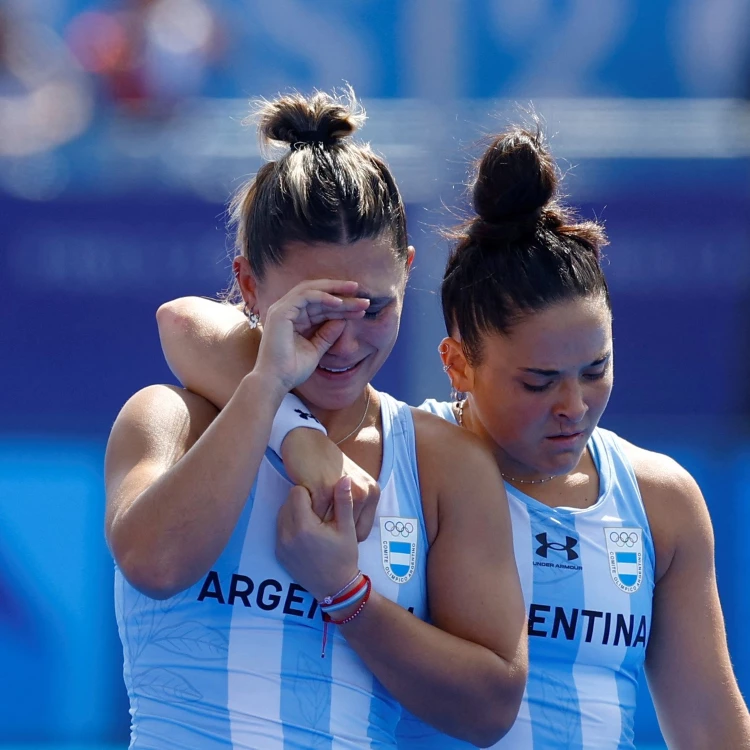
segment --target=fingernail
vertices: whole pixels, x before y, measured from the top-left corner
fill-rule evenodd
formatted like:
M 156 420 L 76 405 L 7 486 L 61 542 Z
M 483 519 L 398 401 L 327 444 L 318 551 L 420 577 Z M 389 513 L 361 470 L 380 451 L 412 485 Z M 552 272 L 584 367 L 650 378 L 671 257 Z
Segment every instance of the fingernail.
M 344 491 L 350 492 L 351 490 L 351 477 L 347 475 L 342 479 L 344 479 L 343 486 Z

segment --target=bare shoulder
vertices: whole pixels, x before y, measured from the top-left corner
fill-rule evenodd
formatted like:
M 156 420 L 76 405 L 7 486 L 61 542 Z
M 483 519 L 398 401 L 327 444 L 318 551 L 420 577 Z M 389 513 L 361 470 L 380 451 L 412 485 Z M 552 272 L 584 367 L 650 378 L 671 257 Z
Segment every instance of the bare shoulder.
M 431 413 L 413 409 L 420 482 L 426 526 L 431 542 L 437 536 L 441 520 L 457 513 L 466 519 L 470 516 L 488 517 L 499 508 L 501 513 L 507 513 L 507 503 L 500 502 L 506 497 L 503 482 L 494 457 L 486 444 L 472 433 Z
M 186 390 L 168 385 L 154 385 L 145 388 L 133 395 L 122 408 L 115 421 L 109 437 L 105 461 L 105 479 L 107 483 L 137 462 L 145 460 L 171 465 L 176 462 L 209 426 L 218 413 L 215 407 L 203 398 Z
M 639 447 L 623 440 L 625 451 L 633 466 L 649 521 L 657 554 L 657 580 L 666 572 L 677 550 L 700 539 L 712 547 L 713 543 L 712 527 L 705 500 L 698 484 L 689 472 L 671 457 Z
M 439 474 L 450 474 L 457 471 L 461 473 L 485 466 L 494 466 L 497 472 L 494 457 L 486 444 L 472 433 L 434 414 L 412 407 L 419 458 L 436 464 L 435 469 Z

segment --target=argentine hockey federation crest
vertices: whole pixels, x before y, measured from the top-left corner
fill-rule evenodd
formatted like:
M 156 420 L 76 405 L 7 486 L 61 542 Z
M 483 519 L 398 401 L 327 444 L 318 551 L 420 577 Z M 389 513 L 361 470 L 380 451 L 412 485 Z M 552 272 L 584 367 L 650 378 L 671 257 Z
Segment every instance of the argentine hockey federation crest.
M 643 559 L 642 528 L 613 527 L 604 529 L 607 547 L 610 572 L 614 583 L 623 591 L 629 594 L 636 592 L 641 584 L 643 576 Z
M 380 532 L 383 566 L 386 574 L 393 581 L 399 584 L 406 583 L 412 576 L 415 570 L 416 564 L 418 529 L 418 522 L 417 518 L 380 517 Z

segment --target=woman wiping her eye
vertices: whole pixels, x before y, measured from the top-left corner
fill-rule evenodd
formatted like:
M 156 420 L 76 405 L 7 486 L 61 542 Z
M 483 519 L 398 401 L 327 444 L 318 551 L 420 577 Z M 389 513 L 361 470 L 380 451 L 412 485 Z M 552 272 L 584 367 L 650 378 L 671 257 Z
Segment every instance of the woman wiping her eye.
M 312 97 L 288 96 L 264 104 L 259 113 L 261 139 L 286 149 L 237 194 L 233 204 L 238 254 L 233 267 L 250 331 L 264 331 L 253 371 L 243 377 L 222 410 L 195 393 L 166 386 L 148 387 L 127 401 L 112 430 L 106 456 L 107 537 L 116 565 L 116 605 L 132 719 L 131 748 L 394 748 L 403 706 L 439 730 L 477 745 L 489 745 L 510 729 L 521 701 L 526 673 L 526 640 L 522 595 L 514 561 L 507 498 L 491 453 L 469 433 L 374 390 L 370 383 L 396 343 L 412 249 L 408 247 L 403 202 L 385 162 L 350 137 L 362 119 L 353 103 L 320 93 Z M 278 456 L 288 431 L 296 425 L 331 441 L 380 482 L 380 502 L 354 514 L 350 477 L 333 482 L 331 515 L 320 519 L 308 490 L 293 483 Z M 358 545 L 357 528 L 374 524 L 375 531 Z M 466 508 L 465 492 L 478 499 Z

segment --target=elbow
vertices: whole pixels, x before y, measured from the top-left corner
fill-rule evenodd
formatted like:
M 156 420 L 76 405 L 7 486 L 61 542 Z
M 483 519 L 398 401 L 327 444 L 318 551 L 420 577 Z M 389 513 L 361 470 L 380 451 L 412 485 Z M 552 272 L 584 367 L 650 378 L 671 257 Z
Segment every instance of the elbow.
M 179 580 L 174 572 L 157 565 L 151 566 L 125 559 L 118 566 L 123 576 L 132 587 L 149 598 L 156 600 L 166 600 L 179 593 L 186 588 Z
M 120 540 L 113 534 L 110 540 L 110 546 L 115 563 L 123 576 L 133 588 L 151 599 L 160 600 L 165 600 L 175 595 L 187 587 L 181 579 L 185 576 L 165 561 L 132 544 L 127 544 Z
M 508 733 L 516 720 L 522 702 L 528 671 L 528 666 L 525 658 L 516 663 L 506 663 L 502 676 L 499 676 L 494 686 L 489 686 L 483 691 L 477 706 L 478 710 L 475 715 L 477 720 L 471 728 L 467 727 L 467 734 L 462 738 L 478 747 L 485 748 L 492 746 Z
M 191 325 L 190 307 L 192 298 L 188 297 L 184 297 L 166 302 L 159 306 L 156 312 L 156 320 L 159 333 L 162 342 L 185 332 Z
M 185 356 L 184 352 L 186 345 L 195 335 L 195 324 L 191 314 L 192 298 L 186 297 L 164 303 L 157 309 L 156 320 L 161 348 L 168 365 L 175 376 L 184 385 L 189 387 L 180 374 L 180 364 Z
M 516 718 L 520 705 L 520 699 L 518 705 L 514 707 L 493 705 L 488 707 L 481 724 L 478 722 L 467 728 L 465 733 L 459 738 L 479 748 L 487 748 L 493 746 L 506 735 L 511 728 Z
M 123 575 L 132 587 L 148 598 L 161 601 L 166 600 L 176 595 L 182 591 L 183 587 L 174 584 L 174 580 L 170 578 L 155 576 L 151 574 L 141 575 L 137 573 L 133 575 L 128 575 L 123 571 Z
M 520 700 L 519 704 L 510 711 L 506 706 L 499 710 L 496 706 L 494 710 L 496 714 L 494 720 L 488 724 L 476 738 L 474 743 L 477 747 L 482 748 L 492 747 L 508 733 L 513 725 L 516 719 L 520 705 Z

